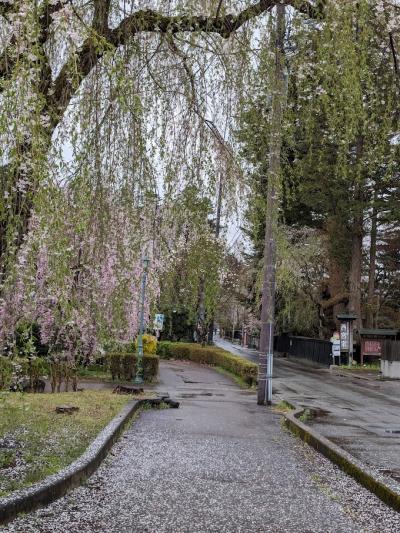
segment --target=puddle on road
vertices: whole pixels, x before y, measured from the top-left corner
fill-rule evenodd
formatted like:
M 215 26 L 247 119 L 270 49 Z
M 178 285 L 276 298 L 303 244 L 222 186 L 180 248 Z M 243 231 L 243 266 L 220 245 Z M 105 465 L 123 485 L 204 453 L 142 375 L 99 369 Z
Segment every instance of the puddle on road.
M 213 393 L 209 392 L 200 392 L 196 393 L 181 393 L 180 398 L 194 398 L 200 396 L 205 396 L 209 397 L 213 396 Z M 219 394 L 218 396 L 220 396 Z
M 400 482 L 400 471 L 393 470 L 389 469 L 379 469 L 379 471 L 380 473 L 393 479 L 396 481 Z

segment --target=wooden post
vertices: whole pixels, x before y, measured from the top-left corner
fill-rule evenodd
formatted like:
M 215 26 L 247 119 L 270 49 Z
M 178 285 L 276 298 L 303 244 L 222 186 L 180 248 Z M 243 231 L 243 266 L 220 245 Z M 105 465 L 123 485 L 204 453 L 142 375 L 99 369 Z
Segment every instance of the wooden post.
M 275 277 L 276 249 L 275 236 L 278 217 L 279 199 L 279 187 L 281 166 L 282 122 L 286 89 L 284 71 L 285 6 L 279 3 L 276 7 L 276 22 L 275 67 L 273 83 L 269 156 L 267 199 L 265 230 L 264 261 L 264 273 L 261 318 L 261 328 L 259 352 L 258 388 L 257 404 L 261 405 L 270 404 L 272 400 L 272 375 L 267 379 L 267 366 L 270 374 L 272 373 L 273 344 L 274 334 L 275 306 Z

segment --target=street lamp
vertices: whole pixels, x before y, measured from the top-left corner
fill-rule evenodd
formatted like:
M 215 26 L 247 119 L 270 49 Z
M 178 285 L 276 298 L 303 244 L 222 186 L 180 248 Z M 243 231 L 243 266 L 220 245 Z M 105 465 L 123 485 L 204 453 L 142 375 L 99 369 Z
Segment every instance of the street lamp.
M 140 311 L 140 318 L 138 340 L 137 344 L 136 365 L 136 375 L 134 381 L 135 384 L 143 384 L 143 342 L 144 320 L 144 316 L 145 294 L 147 277 L 148 269 L 150 263 L 150 259 L 145 256 L 143 259 L 143 268 L 141 288 Z

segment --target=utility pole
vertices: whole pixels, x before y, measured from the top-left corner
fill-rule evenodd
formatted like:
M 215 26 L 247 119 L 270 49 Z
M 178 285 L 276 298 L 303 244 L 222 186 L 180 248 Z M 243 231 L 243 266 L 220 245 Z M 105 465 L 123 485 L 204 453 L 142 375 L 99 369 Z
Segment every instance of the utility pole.
M 264 264 L 264 273 L 262 299 L 260 345 L 258 379 L 258 392 L 257 403 L 261 405 L 272 404 L 273 345 L 274 341 L 275 297 L 276 240 L 276 232 L 278 220 L 279 200 L 279 190 L 281 166 L 282 127 L 283 112 L 286 96 L 286 86 L 284 66 L 285 5 L 279 3 L 276 7 L 275 45 L 275 62 L 272 98 L 268 177 L 265 229 Z

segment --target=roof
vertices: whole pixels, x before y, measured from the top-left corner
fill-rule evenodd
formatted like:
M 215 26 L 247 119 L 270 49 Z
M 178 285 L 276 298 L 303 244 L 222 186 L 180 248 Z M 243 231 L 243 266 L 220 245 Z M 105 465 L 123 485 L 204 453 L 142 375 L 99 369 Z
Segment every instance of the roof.
M 364 335 L 385 336 L 396 336 L 399 332 L 398 330 L 386 329 L 360 329 L 360 335 Z
M 358 317 L 357 315 L 353 314 L 339 314 L 335 317 L 339 320 L 343 320 L 344 321 L 348 320 L 348 321 L 352 320 L 356 320 Z

